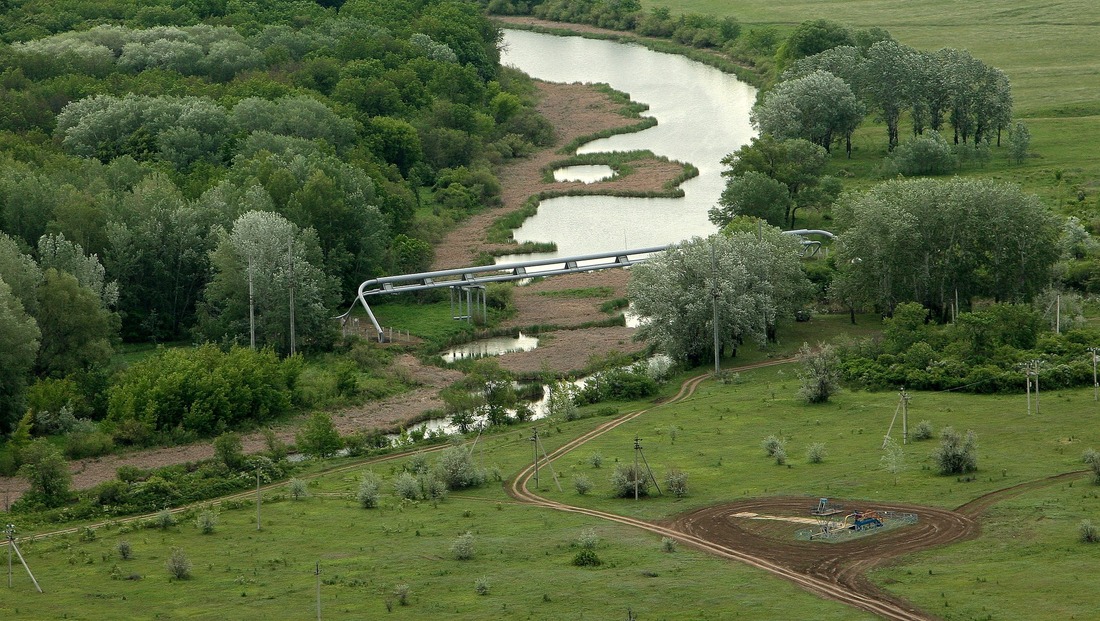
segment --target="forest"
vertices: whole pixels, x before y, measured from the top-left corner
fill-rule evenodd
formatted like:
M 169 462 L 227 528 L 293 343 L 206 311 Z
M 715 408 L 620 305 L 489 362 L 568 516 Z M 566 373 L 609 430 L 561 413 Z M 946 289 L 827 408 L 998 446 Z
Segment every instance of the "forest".
M 0 433 L 62 433 L 98 420 L 114 441 L 142 444 L 181 425 L 127 402 L 142 366 L 120 375 L 113 355 L 134 344 L 212 343 L 223 349 L 252 346 L 282 355 L 331 351 L 337 340 L 336 316 L 356 285 L 366 278 L 425 269 L 432 259 L 432 244 L 452 223 L 500 199 L 492 167 L 551 141 L 550 126 L 533 112 L 532 88 L 527 77 L 499 66 L 499 31 L 475 4 L 453 0 L 422 2 L 355 0 L 349 2 L 176 0 L 159 2 L 6 2 L 0 16 L 0 326 Z M 279 360 L 234 350 L 223 363 L 246 385 L 275 372 Z M 203 435 L 235 426 L 242 421 L 216 415 L 191 431 Z M 146 422 L 141 431 L 120 423 L 126 410 Z M 178 374 L 201 357 L 170 370 Z

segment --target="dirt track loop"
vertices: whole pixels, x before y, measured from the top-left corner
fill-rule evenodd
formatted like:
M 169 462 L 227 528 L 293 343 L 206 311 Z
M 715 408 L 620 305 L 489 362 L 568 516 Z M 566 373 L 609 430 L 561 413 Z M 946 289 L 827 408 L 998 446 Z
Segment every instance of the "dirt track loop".
M 508 482 L 508 493 L 520 501 L 557 510 L 582 514 L 635 527 L 677 540 L 682 543 L 727 559 L 739 561 L 790 581 L 812 593 L 856 607 L 886 619 L 900 621 L 931 621 L 939 618 L 919 610 L 909 603 L 882 590 L 866 578 L 868 570 L 897 556 L 974 537 L 979 533 L 978 515 L 994 503 L 1025 491 L 1082 475 L 1078 471 L 993 492 L 968 503 L 956 511 L 898 503 L 876 503 L 872 506 L 847 503 L 853 507 L 917 514 L 918 523 L 841 543 L 798 541 L 792 535 L 791 524 L 773 521 L 736 518 L 734 514 L 746 512 L 775 516 L 807 516 L 815 500 L 803 497 L 771 497 L 752 499 L 694 510 L 663 522 L 650 522 L 552 501 L 529 491 L 526 486 L 533 474 L 533 465 Z M 553 451 L 548 458 L 556 459 L 590 440 L 646 413 L 648 409 L 628 414 L 605 424 Z M 709 374 L 687 380 L 670 403 L 688 398 Z M 744 367 L 738 371 L 788 362 L 777 360 Z

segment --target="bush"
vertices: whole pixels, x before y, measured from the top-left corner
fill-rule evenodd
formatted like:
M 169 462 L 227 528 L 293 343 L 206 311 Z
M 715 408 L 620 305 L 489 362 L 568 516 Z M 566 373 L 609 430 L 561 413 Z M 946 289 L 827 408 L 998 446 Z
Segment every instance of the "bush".
M 298 450 L 314 458 L 327 458 L 335 454 L 344 445 L 332 421 L 331 416 L 323 412 L 315 412 L 303 427 L 296 435 L 296 441 Z
M 297 478 L 292 478 L 288 483 L 288 492 L 291 499 L 297 501 L 308 497 L 309 495 L 306 482 Z
M 124 465 L 117 468 L 116 473 L 116 477 L 121 481 L 127 483 L 134 483 L 145 480 L 149 476 L 147 471 L 137 467 L 128 465 Z
M 75 430 L 66 435 L 64 453 L 70 459 L 81 459 L 89 457 L 98 457 L 110 453 L 114 447 L 113 440 L 109 434 L 94 429 L 89 431 Z
M 475 582 L 475 592 L 479 595 L 484 596 L 490 594 L 490 584 L 487 578 L 483 576 L 478 578 Z
M 574 487 L 579 495 L 587 495 L 592 489 L 593 485 L 587 476 L 579 475 L 574 478 Z
M 592 467 L 599 469 L 602 465 L 603 459 L 602 455 L 598 452 L 594 452 L 589 458 L 589 462 Z
M 677 469 L 672 469 L 666 473 L 665 481 L 668 491 L 678 498 L 683 497 L 687 495 L 687 473 Z
M 471 560 L 475 555 L 474 535 L 471 532 L 467 531 L 453 542 L 451 546 L 451 553 L 454 559 L 459 560 Z
M 976 435 L 971 429 L 967 431 L 965 439 L 951 427 L 945 427 L 941 433 L 941 445 L 933 452 L 932 457 L 942 475 L 967 473 L 977 470 L 977 461 L 976 450 L 977 446 Z
M 774 435 L 771 435 L 762 440 L 761 445 L 768 457 L 774 457 L 776 452 L 784 448 L 785 440 Z
M 898 172 L 906 176 L 939 175 L 950 173 L 957 167 L 957 160 L 951 146 L 939 133 L 929 130 L 924 135 L 916 137 L 898 146 L 890 157 Z
M 599 546 L 600 539 L 594 529 L 589 528 L 582 531 L 573 545 L 576 547 L 583 549 L 594 550 Z
M 119 540 L 117 544 L 116 549 L 120 559 L 125 560 L 132 558 L 132 548 L 130 543 L 126 540 Z
M 594 550 L 585 548 L 578 551 L 572 560 L 572 564 L 579 567 L 594 566 L 598 566 L 603 563 Z
M 812 443 L 807 449 L 806 458 L 809 463 L 818 464 L 823 462 L 827 453 L 825 445 L 822 443 Z
M 239 470 L 244 464 L 243 444 L 240 435 L 234 432 L 229 432 L 219 435 L 213 442 L 216 460 L 226 466 L 229 470 L 234 471 Z
M 840 371 L 840 361 L 834 349 L 830 345 L 821 344 L 815 349 L 811 349 L 809 345 L 804 343 L 799 352 L 799 356 L 802 367 L 798 374 L 801 384 L 799 392 L 800 397 L 811 403 L 824 403 L 839 390 Z
M 1081 541 L 1085 543 L 1095 543 L 1100 542 L 1100 531 L 1092 524 L 1090 520 L 1086 519 L 1079 524 L 1079 536 Z
M 407 584 L 399 584 L 395 586 L 393 594 L 400 606 L 407 606 L 410 592 L 410 586 Z
M 378 507 L 379 497 L 379 482 L 376 476 L 372 473 L 368 473 L 363 476 L 357 492 L 357 499 L 361 507 L 367 509 Z
M 1082 460 L 1092 468 L 1094 476 L 1094 481 L 1096 484 L 1100 484 L 1100 452 L 1090 448 L 1083 453 Z
M 27 479 L 30 489 L 21 501 L 48 507 L 58 506 L 69 501 L 72 496 L 70 489 L 72 478 L 67 462 L 59 450 L 45 439 L 36 439 L 21 450 L 20 458 L 23 463 L 18 472 Z
M 633 464 L 628 465 L 618 464 L 615 469 L 610 479 L 612 488 L 613 496 L 619 498 L 626 498 L 648 496 L 650 481 L 648 472 L 643 472 L 640 467 L 636 468 Z
M 477 469 L 474 464 L 471 452 L 463 446 L 453 446 L 442 451 L 437 470 L 439 479 L 441 479 L 448 489 L 456 490 L 479 486 L 485 483 L 485 473 Z
M 394 480 L 393 486 L 395 494 L 402 499 L 411 500 L 418 500 L 420 497 L 420 486 L 415 476 L 408 472 L 401 472 Z
M 344 437 L 345 447 L 349 456 L 357 457 L 369 454 L 372 450 L 377 449 L 384 448 L 390 444 L 389 439 L 379 430 L 376 429 L 367 431 L 359 431 Z
M 179 548 L 173 548 L 171 554 L 166 562 L 166 566 L 170 576 L 176 579 L 185 580 L 191 577 L 192 564 L 183 551 Z
M 269 428 L 264 428 L 262 432 L 268 455 L 273 461 L 279 461 L 286 458 L 288 451 L 286 443 L 276 435 L 273 429 Z
M 175 525 L 177 522 L 175 515 L 166 508 L 160 511 L 154 518 L 153 522 L 155 526 L 163 530 Z
M 448 493 L 448 488 L 447 484 L 433 473 L 426 473 L 418 477 L 417 481 L 420 488 L 422 498 L 430 500 L 440 500 L 445 499 Z
M 785 450 L 782 446 L 777 448 L 773 454 L 773 456 L 777 465 L 785 465 L 786 463 L 787 455 Z
M 272 349 L 252 350 L 246 347 L 233 347 L 228 352 L 215 345 L 208 344 L 193 348 L 170 348 L 134 364 L 121 373 L 108 392 L 108 421 L 115 426 L 115 439 L 143 443 L 154 441 L 156 433 L 168 434 L 172 430 L 181 427 L 200 435 L 211 435 L 220 429 L 233 428 L 243 423 L 255 424 L 273 419 L 291 409 L 291 388 L 300 372 L 301 360 L 291 359 L 281 360 Z
M 676 551 L 677 546 L 677 542 L 675 539 L 668 537 L 663 537 L 661 542 L 662 546 L 662 550 L 667 553 L 671 553 Z
M 212 534 L 214 531 L 218 522 L 219 515 L 211 509 L 203 509 L 196 518 L 196 525 L 202 534 Z
M 914 430 L 913 435 L 914 441 L 924 441 L 932 438 L 934 434 L 934 429 L 932 423 L 928 420 L 921 420 Z

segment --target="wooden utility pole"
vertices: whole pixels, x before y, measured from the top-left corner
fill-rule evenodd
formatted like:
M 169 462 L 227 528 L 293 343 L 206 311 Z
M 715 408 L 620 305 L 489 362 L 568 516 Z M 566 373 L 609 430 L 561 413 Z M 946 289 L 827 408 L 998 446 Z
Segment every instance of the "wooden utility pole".
M 248 268 L 247 272 L 248 278 L 249 312 L 250 340 L 250 346 L 254 351 L 256 346 L 255 337 L 255 325 L 254 302 L 253 271 L 251 251 L 249 251 L 248 258 Z
M 533 444 L 534 464 L 534 471 L 535 487 L 537 492 L 539 485 L 539 457 L 538 452 L 539 440 L 536 426 L 533 430 L 533 435 L 531 439 Z
M 295 291 L 294 270 L 293 236 L 288 242 L 289 280 L 288 278 L 289 292 L 290 354 L 293 357 L 296 353 L 295 316 L 295 299 L 294 295 Z
M 317 620 L 321 621 L 321 587 L 319 561 L 318 561 L 315 568 L 316 586 L 316 602 Z
M 1098 352 L 1100 352 L 1100 348 L 1096 347 L 1091 347 L 1087 349 L 1091 353 L 1093 370 L 1094 390 L 1094 401 L 1100 401 L 1100 385 L 1097 380 L 1097 372 Z
M 261 530 L 261 508 L 262 500 L 260 484 L 260 469 L 257 464 L 256 473 L 256 496 L 257 518 L 257 531 Z
M 907 444 L 908 435 L 907 424 L 907 407 L 910 397 L 906 391 L 902 387 L 900 398 L 901 396 L 903 425 L 903 444 Z

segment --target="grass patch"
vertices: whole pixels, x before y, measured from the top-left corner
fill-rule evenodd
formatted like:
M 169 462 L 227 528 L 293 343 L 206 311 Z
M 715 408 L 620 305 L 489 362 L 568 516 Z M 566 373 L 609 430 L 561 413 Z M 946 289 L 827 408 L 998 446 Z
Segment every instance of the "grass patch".
M 1019 620 L 1044 619 L 1086 619 L 1094 616 L 1098 601 L 1081 584 L 1094 574 L 1096 547 L 1079 541 L 1078 526 L 1082 519 L 1096 520 L 1100 515 L 1100 495 L 1097 487 L 1083 479 L 1032 492 L 1001 502 L 986 513 L 979 538 L 952 546 L 909 556 L 900 564 L 879 569 L 871 573 L 872 579 L 890 591 L 950 619 L 982 619 L 986 618 Z
M 596 286 L 598 287 L 577 288 L 552 291 L 542 291 L 538 292 L 539 296 L 554 298 L 579 299 L 596 298 L 605 298 L 614 295 L 614 288 L 607 286 Z
M 24 552 L 51 598 L 5 598 L 0 615 L 55 618 L 93 597 L 98 605 L 81 609 L 85 619 L 133 618 L 133 603 L 177 616 L 292 617 L 313 606 L 313 566 L 321 561 L 323 607 L 353 616 L 378 616 L 398 585 L 408 585 L 407 606 L 393 605 L 394 614 L 464 618 L 560 618 L 592 613 L 613 616 L 629 607 L 642 616 L 670 619 L 706 618 L 707 610 L 735 611 L 748 618 L 870 619 L 868 615 L 811 596 L 771 576 L 682 548 L 668 554 L 658 537 L 572 515 L 513 504 L 496 482 L 437 501 L 398 502 L 392 484 L 407 460 L 361 464 L 345 459 L 309 467 L 349 467 L 320 474 L 296 473 L 309 482 L 310 497 L 289 503 L 283 485 L 266 493 L 263 531 L 256 532 L 251 500 L 223 504 L 217 530 L 202 536 L 191 515 L 169 529 L 101 528 L 94 539 L 75 535 L 22 544 Z M 799 399 L 795 364 L 744 372 L 731 383 L 704 382 L 690 400 L 655 408 L 651 401 L 593 405 L 585 412 L 651 410 L 554 462 L 564 491 L 559 493 L 547 470 L 539 492 L 568 503 L 654 520 L 725 500 L 779 494 L 906 502 L 953 507 L 993 490 L 1080 468 L 1083 449 L 1100 447 L 1100 429 L 1088 422 L 1096 414 L 1091 389 L 1044 392 L 1042 416 L 1027 416 L 1024 395 L 989 396 L 912 392 L 909 423 L 928 418 L 937 431 L 948 425 L 978 432 L 978 471 L 971 477 L 938 476 L 930 459 L 936 440 L 905 445 L 906 468 L 895 477 L 881 468 L 879 446 L 898 402 L 896 393 L 843 392 L 828 403 L 810 406 Z M 1064 619 L 1100 608 L 1100 593 L 1065 577 L 1084 574 L 1093 559 L 1092 548 L 1077 542 L 1079 522 L 1100 515 L 1100 489 L 1083 478 L 1001 503 L 988 513 L 981 539 L 903 559 L 873 576 L 888 589 L 948 618 Z M 639 436 L 659 481 L 672 468 L 690 477 L 686 497 L 656 496 L 640 502 L 612 498 L 610 476 L 616 464 L 633 463 L 633 439 Z M 853 329 L 846 316 L 821 316 L 781 331 L 782 342 L 763 352 L 743 350 L 736 362 L 786 355 L 806 340 L 877 329 L 878 322 L 863 316 Z M 529 432 L 512 428 L 481 437 L 475 457 L 478 466 L 509 476 L 530 463 Z M 599 416 L 568 422 L 540 422 L 541 441 L 549 452 L 608 419 Z M 594 526 L 600 566 L 573 567 L 577 536 Z M 368 470 L 381 478 L 378 508 L 363 509 L 354 496 Z M 168 582 L 165 561 L 177 547 L 193 562 L 190 581 Z M 474 533 L 475 557 L 455 562 L 449 552 L 451 543 L 466 531 Z M 784 438 L 788 457 L 780 467 L 759 446 L 768 434 Z M 829 452 L 823 463 L 808 464 L 807 449 L 820 442 Z M 679 375 L 661 393 L 668 398 L 696 370 Z M 478 575 L 494 586 L 488 596 L 478 596 L 473 581 Z M 132 560 L 118 558 L 118 541 L 130 542 Z M 518 572 L 537 572 L 538 581 L 513 581 Z M 582 496 L 574 483 L 583 478 L 591 485 Z M 602 468 L 593 468 L 591 455 L 602 455 Z M 1046 606 L 1048 595 L 1065 604 Z M 134 574 L 142 580 L 111 579 Z

